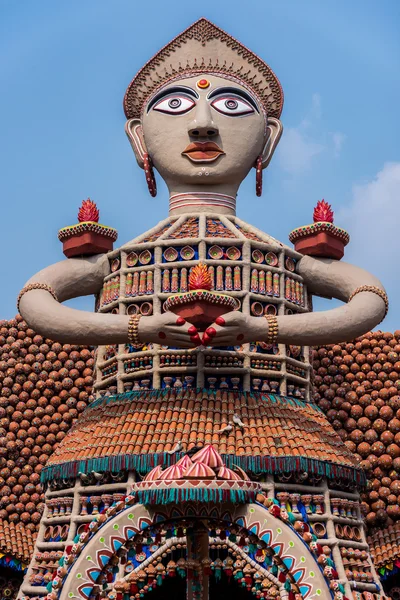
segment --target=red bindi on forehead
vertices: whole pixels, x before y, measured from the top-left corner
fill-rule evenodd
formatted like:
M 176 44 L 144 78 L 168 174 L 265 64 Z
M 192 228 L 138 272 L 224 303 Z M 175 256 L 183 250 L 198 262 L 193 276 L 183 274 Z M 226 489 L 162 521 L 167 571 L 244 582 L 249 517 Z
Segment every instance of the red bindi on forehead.
M 200 79 L 196 84 L 198 88 L 203 89 L 207 89 L 209 86 L 210 88 L 210 82 L 206 79 Z

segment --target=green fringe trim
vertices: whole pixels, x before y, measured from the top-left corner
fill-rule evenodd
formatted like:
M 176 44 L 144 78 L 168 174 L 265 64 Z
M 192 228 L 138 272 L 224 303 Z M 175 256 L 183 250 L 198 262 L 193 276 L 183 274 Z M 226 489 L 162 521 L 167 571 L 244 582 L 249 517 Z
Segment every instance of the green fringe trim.
M 366 479 L 364 471 L 305 457 L 282 456 L 278 457 L 272 456 L 252 456 L 248 455 L 220 454 L 227 467 L 232 469 L 236 465 L 246 471 L 256 475 L 269 474 L 279 474 L 297 472 L 306 472 L 313 475 L 322 476 L 332 479 L 345 479 L 359 486 L 366 485 Z M 184 454 L 179 452 L 172 455 L 166 453 L 153 454 L 119 455 L 88 459 L 61 464 L 52 465 L 43 469 L 41 475 L 41 483 L 46 483 L 54 479 L 63 479 L 76 478 L 80 472 L 87 474 L 93 471 L 100 472 L 111 472 L 116 473 L 123 470 L 135 470 L 143 476 L 158 465 L 166 467 L 176 463 Z
M 255 503 L 255 492 L 251 492 L 243 490 L 209 489 L 204 488 L 190 489 L 185 488 L 181 489 L 174 488 L 172 489 L 142 490 L 135 492 L 140 503 L 146 505 L 159 505 L 176 504 L 179 502 L 207 502 L 214 503 L 229 502 L 238 504 Z
M 181 398 L 191 394 L 196 394 L 203 393 L 209 396 L 216 396 L 218 392 L 221 394 L 226 393 L 233 394 L 234 397 L 249 398 L 263 401 L 270 405 L 278 404 L 290 407 L 304 408 L 310 405 L 314 411 L 323 412 L 317 405 L 309 401 L 304 400 L 282 395 L 263 392 L 253 392 L 237 390 L 221 390 L 201 388 L 191 388 L 189 389 L 181 388 L 177 390 L 172 388 L 168 389 L 157 389 L 126 392 L 113 395 L 100 397 L 91 403 L 82 414 L 100 406 L 106 406 L 115 402 L 119 402 L 123 400 L 139 400 L 143 403 L 151 403 L 160 398 L 164 398 L 167 396 L 174 396 L 177 398 Z

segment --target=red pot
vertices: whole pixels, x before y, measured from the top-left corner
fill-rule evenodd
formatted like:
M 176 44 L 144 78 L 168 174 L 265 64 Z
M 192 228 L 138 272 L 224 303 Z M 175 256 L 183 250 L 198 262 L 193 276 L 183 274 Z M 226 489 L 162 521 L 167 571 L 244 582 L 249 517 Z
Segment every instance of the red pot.
M 314 256 L 334 259 L 339 260 L 343 257 L 345 244 L 344 244 L 343 240 L 339 239 L 327 232 L 319 232 L 304 237 L 295 242 L 295 250 L 304 255 Z
M 113 239 L 105 236 L 100 233 L 92 232 L 83 232 L 64 241 L 63 242 L 63 253 L 68 258 L 85 255 L 92 255 L 106 253 L 113 249 Z

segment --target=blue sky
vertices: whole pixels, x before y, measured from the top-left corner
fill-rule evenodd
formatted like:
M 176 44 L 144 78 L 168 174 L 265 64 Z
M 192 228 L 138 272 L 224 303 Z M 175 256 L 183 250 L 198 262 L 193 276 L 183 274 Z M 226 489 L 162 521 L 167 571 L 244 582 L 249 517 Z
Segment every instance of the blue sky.
M 285 128 L 280 147 L 264 177 L 264 194 L 256 199 L 253 172 L 242 185 L 238 201 L 238 215 L 286 243 L 289 230 L 312 221 L 312 209 L 318 199 L 325 198 L 336 210 L 336 223 L 349 231 L 352 238 L 344 259 L 370 270 L 381 278 L 387 288 L 391 302 L 390 313 L 381 327 L 387 330 L 400 329 L 400 298 L 398 236 L 400 220 L 400 150 L 399 137 L 400 77 L 400 5 L 397 0 L 374 1 L 366 0 L 288 0 L 251 3 L 204 0 L 200 3 L 121 0 L 36 0 L 0 0 L 0 96 L 1 134 L 0 155 L 1 277 L 0 318 L 11 318 L 15 313 L 15 298 L 27 279 L 40 269 L 63 258 L 57 230 L 75 222 L 81 200 L 90 196 L 99 205 L 102 223 L 118 228 L 120 244 L 149 228 L 167 215 L 167 194 L 160 182 L 157 199 L 148 195 L 142 170 L 138 169 L 124 132 L 123 94 L 134 74 L 156 51 L 200 16 L 208 17 L 267 61 L 280 78 L 286 96 L 282 120 Z M 89 310 L 93 301 L 86 299 L 73 303 Z

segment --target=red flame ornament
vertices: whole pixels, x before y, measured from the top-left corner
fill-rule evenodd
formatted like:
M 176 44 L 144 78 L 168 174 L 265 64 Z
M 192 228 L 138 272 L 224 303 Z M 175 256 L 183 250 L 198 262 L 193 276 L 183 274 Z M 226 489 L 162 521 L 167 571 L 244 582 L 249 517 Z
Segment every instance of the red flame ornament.
M 94 202 L 88 198 L 87 200 L 83 200 L 80 208 L 78 214 L 78 222 L 99 222 L 99 211 L 95 202 Z
M 191 270 L 189 277 L 189 290 L 201 290 L 199 289 L 208 290 L 212 290 L 212 280 L 210 274 L 206 265 L 201 263 L 200 263 Z
M 313 213 L 313 219 L 314 223 L 319 222 L 325 222 L 334 223 L 334 213 L 330 204 L 329 204 L 323 199 L 318 201 Z

